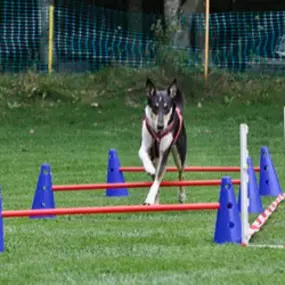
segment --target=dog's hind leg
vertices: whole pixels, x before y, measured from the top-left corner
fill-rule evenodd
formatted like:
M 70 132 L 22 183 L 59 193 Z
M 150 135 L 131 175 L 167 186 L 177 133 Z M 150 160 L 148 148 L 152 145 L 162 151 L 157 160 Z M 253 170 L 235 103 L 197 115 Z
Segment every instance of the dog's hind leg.
M 178 152 L 177 147 L 175 144 L 172 148 L 172 153 L 175 164 L 178 170 L 178 177 L 179 181 L 182 181 L 183 179 L 183 171 L 184 167 L 181 161 L 181 159 Z M 178 200 L 180 203 L 184 203 L 186 199 L 185 189 L 183 186 L 179 186 Z
M 177 141 L 175 145 L 173 145 L 172 150 L 172 154 L 176 165 L 178 170 L 178 177 L 179 181 L 181 181 L 185 178 L 183 178 L 184 167 L 186 156 L 186 148 L 187 140 L 184 126 L 183 126 L 181 131 L 181 135 L 180 137 Z M 186 197 L 185 187 L 181 186 L 179 188 L 178 201 L 181 203 L 185 203 Z
M 180 186 L 179 192 L 178 201 L 183 204 L 184 202 L 185 204 L 186 198 L 186 194 L 184 186 Z M 183 174 L 183 170 L 182 170 L 180 171 L 179 172 L 179 176 L 178 174 L 179 181 L 182 181 L 184 179 Z

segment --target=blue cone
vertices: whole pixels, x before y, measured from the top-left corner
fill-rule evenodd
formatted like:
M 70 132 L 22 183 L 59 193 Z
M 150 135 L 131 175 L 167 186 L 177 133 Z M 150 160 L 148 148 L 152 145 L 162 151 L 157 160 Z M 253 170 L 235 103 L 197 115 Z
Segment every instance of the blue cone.
M 125 180 L 123 174 L 119 169 L 120 169 L 120 162 L 117 153 L 115 149 L 110 149 L 112 150 L 109 150 L 108 167 L 107 172 L 107 183 L 125 183 Z M 115 197 L 128 196 L 128 192 L 127 188 L 116 188 L 112 189 L 106 189 L 106 196 L 111 197 Z
M 54 195 L 52 188 L 52 177 L 50 165 L 46 163 L 47 164 L 42 164 L 35 193 L 32 205 L 32 209 L 48 209 L 55 208 Z M 31 216 L 30 218 L 38 219 L 41 218 L 55 218 L 55 216 L 53 215 L 49 215 L 45 216 Z
M 263 196 L 277 196 L 282 193 L 282 191 L 278 178 L 270 153 L 267 147 L 263 147 L 261 148 L 260 159 L 260 183 L 259 187 L 260 195 Z
M 254 169 L 253 163 L 251 158 L 250 157 L 247 159 L 248 167 L 248 171 L 249 181 L 247 186 L 249 202 L 248 211 L 250 213 L 259 213 L 263 212 L 262 200 L 259 192 L 258 185 Z M 238 208 L 240 212 L 241 210 L 241 188 L 239 188 L 238 203 Z
M 228 243 L 241 243 L 241 222 L 237 205 L 234 191 L 231 177 L 223 177 L 222 180 L 219 200 L 220 206 L 217 212 L 216 224 L 215 229 L 214 238 L 214 242 L 219 244 Z
M 4 252 L 4 228 L 2 212 L 3 211 L 2 194 L 2 190 L 0 186 L 0 252 Z

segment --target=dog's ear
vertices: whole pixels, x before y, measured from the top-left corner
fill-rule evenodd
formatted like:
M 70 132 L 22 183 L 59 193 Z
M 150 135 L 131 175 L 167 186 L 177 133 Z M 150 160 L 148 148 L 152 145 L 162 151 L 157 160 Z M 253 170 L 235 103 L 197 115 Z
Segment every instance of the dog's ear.
M 168 89 L 168 93 L 171 98 L 174 98 L 176 96 L 178 87 L 177 86 L 177 82 L 176 77 L 169 86 Z
M 155 91 L 155 87 L 151 80 L 150 80 L 148 77 L 146 81 L 147 97 L 150 97 L 154 95 Z

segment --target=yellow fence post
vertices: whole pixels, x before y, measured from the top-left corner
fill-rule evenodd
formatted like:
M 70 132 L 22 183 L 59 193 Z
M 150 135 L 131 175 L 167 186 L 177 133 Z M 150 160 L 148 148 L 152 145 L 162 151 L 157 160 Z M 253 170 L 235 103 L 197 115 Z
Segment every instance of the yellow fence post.
M 48 69 L 49 75 L 52 71 L 53 59 L 53 43 L 54 25 L 54 6 L 52 5 L 50 5 L 49 10 L 49 34 L 48 59 Z
M 209 22 L 210 4 L 210 0 L 205 0 L 205 54 L 204 59 L 205 57 L 204 64 L 204 77 L 206 81 L 208 77 L 209 55 Z

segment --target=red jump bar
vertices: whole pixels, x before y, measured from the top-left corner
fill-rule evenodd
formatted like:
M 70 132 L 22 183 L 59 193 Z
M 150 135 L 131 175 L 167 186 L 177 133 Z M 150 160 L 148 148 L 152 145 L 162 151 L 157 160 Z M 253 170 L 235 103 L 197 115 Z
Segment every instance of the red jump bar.
M 53 185 L 52 188 L 53 191 L 67 191 L 88 190 L 100 190 L 104 189 L 125 188 L 144 188 L 152 186 L 152 182 L 128 182 L 126 183 L 115 183 L 93 184 L 86 184 L 64 185 Z M 163 187 L 186 186 L 220 186 L 221 184 L 221 180 L 185 180 L 183 181 L 165 181 L 161 182 L 160 186 Z M 240 184 L 240 180 L 232 180 L 233 185 L 238 185 Z
M 117 206 L 95 207 L 69 208 L 44 209 L 34 210 L 11 210 L 3 211 L 2 214 L 3 218 L 25 217 L 32 216 L 60 215 L 75 215 L 98 214 L 125 213 L 146 212 L 152 212 L 175 211 L 188 211 L 211 210 L 217 210 L 219 207 L 219 203 L 195 203 L 193 204 L 172 204 L 156 205 L 146 206 L 142 205 L 124 206 Z
M 198 166 L 195 166 L 191 167 L 186 167 L 184 168 L 184 172 L 240 172 L 240 167 L 228 166 L 206 166 L 202 167 Z M 145 172 L 144 168 L 142 167 L 121 167 L 118 169 L 122 172 Z M 169 172 L 177 172 L 177 168 L 175 167 L 167 167 L 166 171 Z M 253 169 L 257 172 L 260 172 L 260 167 L 256 167 Z

